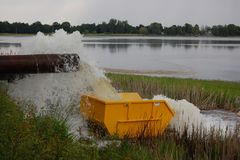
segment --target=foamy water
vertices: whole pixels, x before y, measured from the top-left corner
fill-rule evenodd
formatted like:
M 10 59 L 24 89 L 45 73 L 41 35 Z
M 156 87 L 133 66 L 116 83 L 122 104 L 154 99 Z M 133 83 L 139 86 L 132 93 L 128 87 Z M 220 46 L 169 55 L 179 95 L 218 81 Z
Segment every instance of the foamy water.
M 67 34 L 61 30 L 50 36 L 46 36 L 41 33 L 39 33 L 34 37 L 23 43 L 21 48 L 18 52 L 18 54 L 36 54 L 59 53 L 57 54 L 66 53 L 77 53 L 81 59 L 79 72 L 42 74 L 34 74 L 28 75 L 23 79 L 17 80 L 9 85 L 8 90 L 8 94 L 25 107 L 35 105 L 37 114 L 54 114 L 62 119 L 65 119 L 69 127 L 71 132 L 78 136 L 79 136 L 78 128 L 81 128 L 81 135 L 86 136 L 87 132 L 86 124 L 81 116 L 79 111 L 80 97 L 83 94 L 94 94 L 103 98 L 113 99 L 118 98 L 115 89 L 112 87 L 102 71 L 95 67 L 93 62 L 88 56 L 81 52 L 81 40 L 82 36 L 76 32 L 72 34 Z
M 177 129 L 181 134 L 183 132 L 185 128 L 187 128 L 189 133 L 191 134 L 194 128 L 196 130 L 201 128 L 202 131 L 208 132 L 213 128 L 220 131 L 223 134 L 233 132 L 237 126 L 237 121 L 238 117 L 236 115 L 234 116 L 233 117 L 234 113 L 231 114 L 232 118 L 236 117 L 234 118 L 236 119 L 229 119 L 223 118 L 217 114 L 212 115 L 210 114 L 203 114 L 198 107 L 184 99 L 182 100 L 175 100 L 167 97 L 163 95 L 157 95 L 153 97 L 153 99 L 158 100 L 166 100 L 167 102 L 175 112 L 175 115 L 172 120 L 170 124 L 170 127 Z

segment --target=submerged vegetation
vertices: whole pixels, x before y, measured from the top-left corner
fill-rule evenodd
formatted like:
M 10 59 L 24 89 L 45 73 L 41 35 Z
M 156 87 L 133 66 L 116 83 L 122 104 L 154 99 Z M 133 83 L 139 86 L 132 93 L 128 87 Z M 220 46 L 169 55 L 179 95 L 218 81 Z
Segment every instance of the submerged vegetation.
M 147 98 L 151 98 L 155 95 L 162 94 L 174 99 L 185 99 L 203 109 L 215 109 L 217 108 L 222 109 L 226 109 L 236 111 L 240 110 L 240 82 L 227 82 L 223 81 L 201 80 L 187 79 L 175 78 L 157 77 L 153 77 L 137 75 L 129 75 L 108 73 L 107 75 L 111 80 L 114 87 L 122 91 L 134 91 L 139 93 L 143 97 Z
M 90 23 L 92 24 L 84 24 L 73 26 L 67 21 L 62 23 L 55 22 L 51 25 L 47 24 L 43 24 L 38 21 L 31 24 L 18 22 L 10 23 L 6 21 L 0 22 L 0 33 L 19 33 L 36 34 L 37 32 L 50 33 L 54 33 L 56 30 L 63 29 L 67 32 L 70 33 L 77 31 L 84 34 L 129 34 L 152 35 L 176 36 L 235 36 L 240 36 L 240 26 L 232 24 L 224 25 L 204 26 L 198 27 L 200 26 L 196 24 L 194 25 L 187 23 L 182 26 L 178 25 L 173 25 L 168 27 L 163 25 L 159 22 L 154 22 L 148 25 L 143 25 L 141 24 L 137 26 L 130 25 L 126 20 L 123 21 L 115 19 L 110 19 L 109 22 L 103 22 L 100 24 Z

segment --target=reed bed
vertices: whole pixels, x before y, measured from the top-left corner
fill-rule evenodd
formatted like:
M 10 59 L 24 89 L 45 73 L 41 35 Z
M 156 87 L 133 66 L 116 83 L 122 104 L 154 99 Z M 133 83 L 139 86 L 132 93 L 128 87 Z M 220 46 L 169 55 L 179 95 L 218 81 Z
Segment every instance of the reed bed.
M 153 138 L 140 137 L 133 139 L 126 138 L 120 141 L 122 143 L 110 143 L 102 148 L 95 145 L 99 139 L 102 141 L 107 140 L 109 141 L 120 140 L 115 137 L 100 137 L 98 132 L 93 131 L 97 138 L 86 139 L 82 138 L 77 140 L 73 135 L 68 133 L 68 128 L 64 121 L 55 118 L 51 115 L 47 116 L 36 116 L 33 110 L 29 110 L 27 114 L 23 113 L 20 106 L 19 106 L 8 96 L 0 91 L 0 125 L 1 129 L 0 134 L 0 159 L 3 160 L 15 159 L 19 160 L 32 159 L 40 160 L 45 159 L 80 160 L 78 159 L 95 160 L 117 160 L 121 159 L 132 160 L 174 160 L 197 159 L 222 159 L 235 160 L 240 159 L 240 136 L 239 127 L 233 134 L 222 134 L 217 130 L 212 130 L 208 132 L 201 131 L 201 129 L 197 129 L 193 131 L 193 134 L 188 134 L 187 129 L 181 134 L 172 129 L 169 129 L 160 136 Z
M 97 151 L 98 156 L 100 159 L 109 160 L 127 159 L 132 160 L 136 159 L 151 160 L 187 160 L 185 159 L 208 160 L 216 159 L 219 160 L 236 160 L 240 159 L 240 128 L 236 128 L 235 130 L 231 132 L 227 130 L 224 132 L 221 130 L 213 127 L 209 130 L 206 130 L 202 125 L 197 128 L 192 127 L 191 132 L 187 125 L 181 133 L 173 128 L 168 128 L 164 133 L 160 133 L 157 137 L 150 137 L 142 136 L 143 134 L 142 130 L 139 131 L 139 136 L 134 138 L 129 138 L 127 135 L 120 143 L 113 143 L 117 141 L 115 140 L 120 140 L 115 136 L 109 137 L 106 133 L 104 129 L 99 125 L 94 124 L 91 122 L 89 126 L 94 133 L 92 134 L 98 139 L 104 139 L 108 140 L 110 139 L 114 142 L 101 149 Z
M 177 100 L 181 99 L 185 99 L 199 107 L 201 109 L 225 109 L 235 111 L 240 111 L 240 82 L 234 82 L 211 80 L 199 80 L 191 79 L 173 78 L 159 77 L 155 77 L 136 75 L 117 74 L 111 73 L 106 73 L 107 77 L 111 79 L 112 85 L 120 91 L 124 91 L 137 92 L 143 97 L 147 98 L 151 98 L 155 95 L 163 94 L 164 95 Z

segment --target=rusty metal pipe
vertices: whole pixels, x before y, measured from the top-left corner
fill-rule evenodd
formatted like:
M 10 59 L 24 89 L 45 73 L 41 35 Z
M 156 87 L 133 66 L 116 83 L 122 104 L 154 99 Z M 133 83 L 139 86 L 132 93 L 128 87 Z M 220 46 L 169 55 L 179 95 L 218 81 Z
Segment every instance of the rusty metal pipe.
M 0 56 L 0 74 L 25 74 L 30 73 L 28 74 L 39 73 L 53 73 L 66 72 L 70 72 L 79 70 L 80 57 L 76 54 L 37 54 L 35 55 L 16 55 Z
M 8 55 L 0 56 L 0 80 L 6 80 L 10 81 L 16 79 L 23 78 L 25 74 L 45 73 L 49 73 L 70 72 L 74 72 L 79 70 L 80 60 L 79 56 L 76 54 L 37 54 L 35 55 Z

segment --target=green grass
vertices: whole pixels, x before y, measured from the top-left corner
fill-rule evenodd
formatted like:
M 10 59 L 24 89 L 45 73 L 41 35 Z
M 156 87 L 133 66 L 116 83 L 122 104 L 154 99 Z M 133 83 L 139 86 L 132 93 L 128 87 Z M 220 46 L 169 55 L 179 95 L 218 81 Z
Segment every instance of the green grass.
M 75 139 L 73 135 L 68 133 L 68 128 L 64 121 L 57 119 L 53 115 L 45 116 L 38 116 L 30 109 L 26 114 L 21 110 L 22 106 L 18 106 L 15 102 L 0 89 L 0 160 L 15 160 L 36 159 L 75 160 L 83 159 L 90 160 L 117 160 L 121 159 L 130 160 L 174 160 L 197 159 L 224 159 L 233 160 L 240 159 L 240 139 L 239 137 L 240 133 L 238 129 L 232 135 L 221 135 L 218 131 L 213 130 L 209 133 L 198 131 L 189 136 L 186 130 L 183 134 L 180 134 L 174 130 L 168 130 L 161 136 L 153 138 L 143 138 L 141 137 L 133 139 L 122 139 L 120 145 L 117 143 L 112 143 L 102 148 L 96 147 L 97 140 L 119 140 L 115 137 L 103 137 L 95 135 L 98 138 L 92 139 Z M 144 79 L 148 79 L 150 81 L 147 77 L 141 77 Z M 137 79 L 141 79 L 140 77 L 136 77 Z M 169 81 L 165 83 L 170 83 Z
M 131 159 L 136 160 L 140 159 L 147 160 L 174 160 L 197 159 L 233 159 L 240 159 L 239 146 L 240 141 L 238 137 L 240 131 L 236 131 L 234 135 L 230 136 L 226 136 L 220 135 L 218 131 L 214 130 L 210 133 L 206 133 L 206 132 L 202 134 L 198 132 L 190 136 L 186 132 L 181 135 L 174 131 L 169 130 L 159 137 L 153 138 L 127 139 L 123 140 L 119 147 L 111 146 L 101 152 L 101 156 L 105 159 Z
M 17 159 L 37 159 L 67 159 L 68 157 L 71 159 L 80 159 L 84 157 L 83 153 L 84 149 L 77 143 L 73 141 L 73 136 L 68 133 L 68 129 L 63 121 L 55 119 L 54 117 L 46 116 L 37 116 L 33 113 L 24 114 L 16 104 L 8 96 L 1 92 L 0 93 L 0 126 L 1 130 L 0 135 L 0 160 Z
M 132 91 L 137 92 L 143 97 L 147 98 L 151 98 L 155 95 L 162 94 L 174 99 L 186 99 L 201 108 L 199 109 L 217 109 L 215 108 L 226 109 L 236 111 L 240 110 L 240 82 L 234 82 L 210 80 L 202 80 L 188 79 L 174 78 L 158 77 L 154 77 L 135 75 L 128 75 L 120 74 L 106 73 L 107 77 L 112 81 L 112 85 L 116 88 L 121 91 Z

